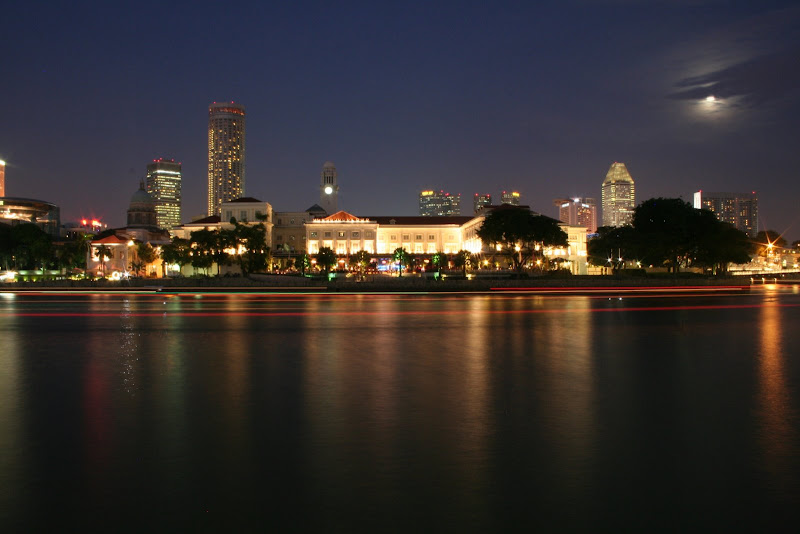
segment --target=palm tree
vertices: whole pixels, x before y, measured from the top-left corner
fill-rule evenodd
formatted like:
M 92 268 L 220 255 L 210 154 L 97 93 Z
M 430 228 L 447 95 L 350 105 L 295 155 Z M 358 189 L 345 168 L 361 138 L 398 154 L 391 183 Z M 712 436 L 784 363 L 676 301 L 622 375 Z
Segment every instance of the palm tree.
M 461 267 L 464 275 L 466 276 L 467 269 L 473 261 L 473 253 L 463 249 L 456 253 L 454 260 L 455 267 Z
M 371 254 L 364 250 L 359 250 L 351 256 L 350 261 L 358 266 L 359 274 L 359 279 L 363 280 L 364 276 L 364 271 L 369 264 L 371 260 Z
M 409 255 L 405 248 L 400 247 L 396 249 L 393 253 L 393 259 L 399 263 L 398 277 L 402 277 L 402 270 L 404 265 L 407 265 Z
M 327 247 L 321 247 L 318 252 L 316 256 L 317 264 L 323 267 L 324 271 L 326 275 L 329 273 L 330 267 L 337 263 L 337 256 L 331 248 Z
M 100 266 L 104 277 L 105 275 L 105 258 L 111 259 L 113 257 L 113 253 L 111 249 L 104 244 L 102 244 L 97 247 L 96 252 L 100 262 Z

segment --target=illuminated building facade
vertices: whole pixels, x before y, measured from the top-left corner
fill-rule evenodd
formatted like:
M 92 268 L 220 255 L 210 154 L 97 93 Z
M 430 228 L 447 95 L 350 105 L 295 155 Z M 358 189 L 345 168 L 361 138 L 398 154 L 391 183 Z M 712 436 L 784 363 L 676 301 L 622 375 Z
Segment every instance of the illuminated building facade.
M 706 209 L 713 212 L 718 220 L 731 224 L 739 230 L 754 238 L 758 231 L 758 198 L 756 192 L 746 193 L 714 192 L 708 192 L 698 191 L 693 194 L 693 206 L 697 209 Z
M 33 199 L 21 198 L 4 197 L 0 199 L 0 222 L 11 226 L 26 223 L 33 223 L 51 236 L 57 238 L 60 234 L 60 209 L 57 205 L 47 202 Z
M 0 197 L 5 197 L 5 168 L 6 164 L 4 160 L 0 160 Z
M 172 159 L 159 158 L 147 165 L 146 184 L 146 190 L 155 203 L 156 217 L 158 227 L 169 230 L 181 224 L 181 182 L 182 176 L 181 163 L 177 163 Z
M 208 147 L 208 215 L 220 215 L 221 203 L 230 201 L 245 196 L 245 109 L 243 105 L 232 103 L 213 103 L 209 108 Z
M 624 163 L 614 162 L 611 166 L 602 184 L 601 191 L 602 213 L 603 226 L 610 226 L 617 227 L 631 224 L 635 202 L 635 184 Z
M 559 219 L 562 223 L 573 226 L 578 226 L 586 228 L 589 233 L 596 233 L 597 229 L 597 210 L 595 198 L 578 198 L 570 198 L 554 199 L 554 204 L 559 210 Z
M 520 193 L 516 191 L 502 191 L 501 196 L 501 204 L 506 204 L 516 206 L 520 206 Z
M 476 214 L 486 207 L 491 205 L 491 194 L 481 194 L 475 193 L 473 200 L 473 212 Z
M 328 214 L 332 214 L 338 211 L 338 192 L 337 173 L 336 168 L 333 162 L 327 161 L 324 165 L 321 173 L 320 190 L 320 205 Z
M 419 193 L 419 216 L 459 216 L 461 213 L 461 194 L 453 195 L 443 191 L 424 190 Z

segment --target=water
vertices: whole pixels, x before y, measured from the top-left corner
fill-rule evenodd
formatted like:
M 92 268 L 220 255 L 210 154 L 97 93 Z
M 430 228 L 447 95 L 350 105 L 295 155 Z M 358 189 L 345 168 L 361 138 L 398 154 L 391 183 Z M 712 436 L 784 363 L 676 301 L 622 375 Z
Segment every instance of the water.
M 631 296 L 447 295 L 168 295 L 0 294 L 0 532 L 104 529 L 108 531 L 435 531 L 766 530 L 788 523 L 800 501 L 800 334 L 800 295 L 797 287 L 764 288 L 741 294 Z

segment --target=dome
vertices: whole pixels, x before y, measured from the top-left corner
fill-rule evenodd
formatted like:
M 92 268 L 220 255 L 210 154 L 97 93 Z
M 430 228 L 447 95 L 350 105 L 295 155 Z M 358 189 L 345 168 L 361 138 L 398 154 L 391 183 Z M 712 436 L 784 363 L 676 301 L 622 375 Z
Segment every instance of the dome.
M 154 205 L 154 202 L 150 194 L 147 193 L 144 188 L 144 184 L 140 182 L 140 187 L 132 196 L 130 202 L 131 207 L 136 204 L 145 204 Z
M 334 163 L 330 161 L 326 161 L 323 166 L 323 168 L 335 168 L 335 164 Z

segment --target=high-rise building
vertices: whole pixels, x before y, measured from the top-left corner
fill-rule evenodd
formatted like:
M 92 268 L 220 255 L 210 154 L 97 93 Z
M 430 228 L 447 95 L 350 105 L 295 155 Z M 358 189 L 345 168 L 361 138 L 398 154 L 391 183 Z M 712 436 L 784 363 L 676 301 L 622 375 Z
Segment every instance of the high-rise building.
M 0 197 L 5 197 L 5 168 L 6 164 L 4 160 L 0 160 Z
M 516 191 L 502 191 L 501 196 L 501 204 L 507 204 L 515 206 L 520 206 L 520 193 Z
M 475 193 L 473 200 L 473 210 L 475 214 L 479 213 L 482 209 L 486 207 L 491 205 L 491 194 L 481 194 Z
M 461 194 L 452 195 L 449 193 L 442 191 L 425 190 L 420 192 L 419 197 L 419 214 L 422 216 L 457 216 L 461 214 Z
M 245 109 L 243 105 L 232 103 L 218 103 L 214 102 L 209 108 L 208 149 L 208 215 L 219 215 L 222 202 L 229 202 L 245 195 Z
M 699 191 L 694 193 L 693 204 L 696 209 L 706 209 L 712 211 L 719 220 L 730 224 L 754 238 L 758 231 L 758 198 L 756 192 L 746 193 L 714 192 L 707 192 Z
M 173 159 L 160 158 L 147 165 L 146 184 L 146 190 L 153 200 L 155 205 L 157 224 L 159 228 L 169 230 L 181 224 L 181 183 L 182 175 L 180 162 L 176 163 Z
M 596 233 L 597 229 L 597 210 L 595 198 L 563 198 L 561 199 L 554 199 L 554 205 L 559 208 L 559 220 L 567 225 L 582 227 L 586 228 L 588 233 Z
M 624 163 L 614 162 L 611 166 L 602 184 L 601 190 L 602 216 L 603 226 L 612 226 L 617 227 L 631 224 L 635 205 L 635 187 L 634 182 Z
M 338 211 L 338 194 L 339 188 L 337 182 L 338 177 L 336 168 L 333 162 L 327 161 L 324 165 L 321 173 L 320 192 L 320 205 L 326 211 L 328 215 L 332 215 Z

